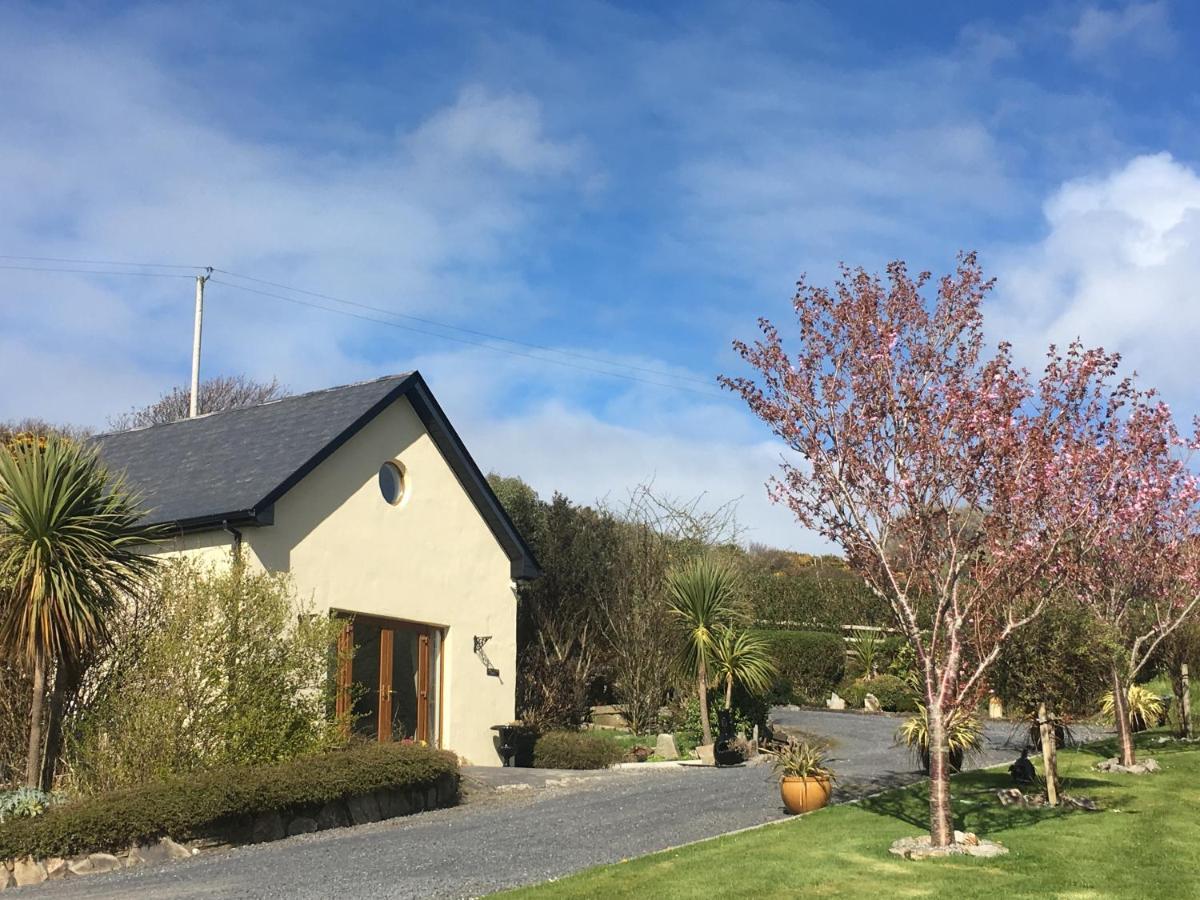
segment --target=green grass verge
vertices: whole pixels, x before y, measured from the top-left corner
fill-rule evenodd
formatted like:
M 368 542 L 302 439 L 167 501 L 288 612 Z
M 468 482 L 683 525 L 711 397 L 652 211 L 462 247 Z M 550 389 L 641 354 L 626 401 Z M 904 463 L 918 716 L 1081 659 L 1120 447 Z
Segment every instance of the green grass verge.
M 1060 754 L 1068 793 L 1092 797 L 1105 808 L 1096 813 L 1024 810 L 1000 807 L 994 792 L 1012 785 L 1006 773 L 993 770 L 957 776 L 953 782 L 956 825 L 1005 844 L 1011 853 L 995 860 L 951 859 L 911 863 L 887 853 L 893 840 L 925 831 L 927 787 L 923 785 L 888 792 L 860 803 L 836 806 L 784 823 L 590 870 L 554 883 L 516 891 L 505 896 L 539 898 L 752 896 L 998 898 L 1026 897 L 1089 898 L 1200 897 L 1200 751 L 1179 745 L 1145 746 L 1159 734 L 1141 737 L 1142 755 L 1157 758 L 1164 770 L 1153 776 L 1106 776 L 1091 770 L 1092 763 L 1113 754 L 1111 743 Z

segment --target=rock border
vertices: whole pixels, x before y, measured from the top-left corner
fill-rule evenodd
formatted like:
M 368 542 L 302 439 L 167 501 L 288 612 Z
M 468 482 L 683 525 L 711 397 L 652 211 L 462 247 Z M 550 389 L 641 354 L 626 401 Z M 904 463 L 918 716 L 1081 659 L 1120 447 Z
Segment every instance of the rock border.
M 955 830 L 954 835 L 954 842 L 944 847 L 932 847 L 931 835 L 926 834 L 898 839 L 891 846 L 888 852 L 909 860 L 919 860 L 957 856 L 970 856 L 980 858 L 993 858 L 1007 854 L 1009 850 L 1001 843 L 978 838 L 974 833 Z
M 460 788 L 458 775 L 444 775 L 431 784 L 415 788 L 385 789 L 330 802 L 320 806 L 268 811 L 214 827 L 210 838 L 180 843 L 165 835 L 156 841 L 136 844 L 118 853 L 94 852 L 68 858 L 54 857 L 38 859 L 29 856 L 0 861 L 0 891 L 55 880 L 189 858 L 205 849 L 268 842 L 306 833 L 366 824 L 454 805 L 459 802 Z
M 1122 765 L 1118 756 L 1096 764 L 1093 768 L 1097 771 L 1109 773 L 1142 775 L 1155 773 L 1161 770 L 1160 765 L 1153 758 L 1148 758 L 1131 766 Z

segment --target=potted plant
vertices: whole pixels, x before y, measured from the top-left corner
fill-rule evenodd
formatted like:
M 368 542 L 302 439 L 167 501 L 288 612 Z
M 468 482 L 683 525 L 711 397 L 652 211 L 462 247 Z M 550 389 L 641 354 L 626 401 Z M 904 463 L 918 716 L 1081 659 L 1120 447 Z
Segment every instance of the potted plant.
M 965 713 L 950 716 L 946 724 L 949 764 L 952 772 L 960 772 L 966 756 L 979 754 L 983 748 L 983 727 L 975 716 Z M 924 772 L 930 772 L 927 716 L 925 707 L 918 705 L 918 711 L 906 720 L 896 732 L 896 742 L 907 746 L 921 764 Z
M 802 741 L 789 740 L 786 747 L 775 752 L 774 769 L 779 774 L 782 801 L 789 812 L 795 814 L 805 813 L 826 806 L 829 802 L 832 784 L 835 779 L 833 772 L 826 765 L 824 748 Z

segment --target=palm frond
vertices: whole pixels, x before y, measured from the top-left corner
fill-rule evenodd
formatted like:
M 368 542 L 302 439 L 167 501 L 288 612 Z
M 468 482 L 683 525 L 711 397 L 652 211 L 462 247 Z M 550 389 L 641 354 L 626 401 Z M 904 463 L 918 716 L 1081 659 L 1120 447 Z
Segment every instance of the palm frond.
M 143 515 L 138 498 L 127 489 L 122 479 L 111 476 L 97 458 L 95 451 L 66 438 L 53 436 L 42 442 L 23 442 L 0 448 L 0 635 L 0 649 L 31 662 L 36 657 L 75 660 L 107 636 L 107 618 L 120 598 L 132 589 L 154 562 L 139 551 L 157 535 L 138 524 Z
M 737 577 L 729 566 L 706 557 L 699 557 L 672 570 L 667 577 L 668 606 L 685 635 L 680 659 L 686 669 L 693 672 L 698 671 L 701 660 L 706 664 L 713 658 L 722 628 L 731 625 L 738 619 L 739 609 L 736 600 Z
M 769 643 L 762 637 L 749 631 L 723 627 L 714 646 L 713 665 L 714 680 L 720 681 L 731 678 L 734 683 L 740 684 L 754 694 L 764 694 L 769 688 L 779 671 L 772 657 Z

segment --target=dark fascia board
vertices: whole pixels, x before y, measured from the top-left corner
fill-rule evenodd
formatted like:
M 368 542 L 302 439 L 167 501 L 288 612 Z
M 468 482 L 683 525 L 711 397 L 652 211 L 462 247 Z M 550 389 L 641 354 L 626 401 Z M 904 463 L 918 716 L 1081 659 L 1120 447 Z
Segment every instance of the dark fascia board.
M 275 503 L 384 410 L 401 397 L 407 397 L 439 449 L 510 559 L 511 577 L 517 580 L 530 580 L 542 575 L 532 551 L 522 537 L 460 439 L 419 373 L 414 371 L 250 509 L 206 516 L 169 524 L 184 533 L 205 530 L 225 525 L 265 525 L 273 523 Z

